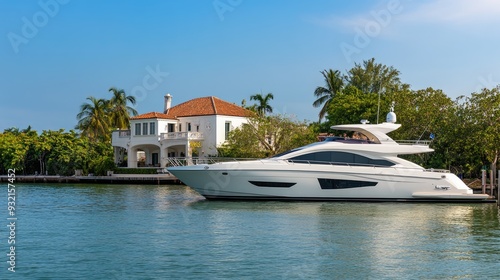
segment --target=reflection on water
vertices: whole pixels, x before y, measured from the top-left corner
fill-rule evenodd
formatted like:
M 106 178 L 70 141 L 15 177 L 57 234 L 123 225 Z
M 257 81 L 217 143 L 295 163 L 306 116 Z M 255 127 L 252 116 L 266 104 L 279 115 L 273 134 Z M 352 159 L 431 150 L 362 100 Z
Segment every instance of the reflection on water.
M 159 279 L 172 278 L 218 279 L 223 278 L 273 279 L 392 278 L 421 278 L 425 279 L 498 277 L 500 269 L 500 220 L 498 208 L 492 204 L 415 204 L 393 203 L 285 202 L 207 201 L 189 188 L 184 186 L 56 185 L 18 186 L 19 214 L 19 252 L 24 255 L 17 274 L 26 277 L 36 275 L 41 278 L 63 278 L 71 274 L 76 278 L 93 278 L 120 279 L 134 277 Z
M 211 229 L 216 236 L 227 242 L 232 236 L 221 235 L 222 232 L 230 232 L 240 236 L 247 234 L 258 235 L 281 236 L 281 245 L 285 244 L 284 249 L 275 244 L 263 244 L 286 250 L 287 246 L 295 247 L 300 246 L 308 259 L 301 262 L 307 272 L 314 268 L 314 274 L 323 277 L 333 276 L 341 278 L 351 277 L 353 272 L 359 275 L 370 275 L 376 278 L 397 278 L 403 275 L 413 275 L 419 278 L 467 278 L 482 275 L 498 276 L 491 269 L 481 268 L 486 263 L 500 269 L 500 220 L 497 208 L 491 204 L 412 204 L 390 203 L 326 203 L 252 202 L 199 201 L 190 204 L 191 208 L 198 211 L 209 212 L 214 225 Z M 240 219 L 248 215 L 261 218 L 264 223 L 246 224 L 246 219 Z M 235 228 L 245 228 L 242 232 L 236 231 Z

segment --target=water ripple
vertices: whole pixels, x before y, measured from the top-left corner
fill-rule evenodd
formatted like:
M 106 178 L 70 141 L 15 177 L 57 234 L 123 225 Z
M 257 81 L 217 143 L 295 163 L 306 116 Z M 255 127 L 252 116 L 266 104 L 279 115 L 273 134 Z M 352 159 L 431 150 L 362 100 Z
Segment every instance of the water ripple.
M 365 279 L 450 279 L 496 278 L 500 269 L 500 220 L 497 206 L 490 204 L 442 204 L 262 202 L 207 201 L 186 186 L 92 185 L 59 185 L 21 185 L 17 187 L 18 213 L 17 251 L 19 255 L 16 277 L 20 279 L 132 279 Z M 5 241 L 2 246 L 6 251 L 7 245 Z

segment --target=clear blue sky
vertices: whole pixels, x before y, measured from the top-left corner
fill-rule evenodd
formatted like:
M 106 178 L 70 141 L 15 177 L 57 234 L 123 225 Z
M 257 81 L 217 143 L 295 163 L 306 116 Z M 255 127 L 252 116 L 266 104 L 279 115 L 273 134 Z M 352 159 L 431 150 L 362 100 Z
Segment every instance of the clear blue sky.
M 345 71 L 364 60 L 374 57 L 376 61 L 400 69 L 402 80 L 416 90 L 428 87 L 442 90 L 453 99 L 460 95 L 467 95 L 484 87 L 491 88 L 500 83 L 500 2 L 495 0 L 377 1 L 287 0 L 275 1 L 253 0 L 100 1 L 96 0 L 50 0 L 30 1 L 0 0 L 0 54 L 0 130 L 11 127 L 25 128 L 29 125 L 36 130 L 73 129 L 77 122 L 76 115 L 87 97 L 109 98 L 108 88 L 115 87 L 121 88 L 138 99 L 136 109 L 141 113 L 163 110 L 163 96 L 167 93 L 173 94 L 173 105 L 198 97 L 212 95 L 239 105 L 252 94 L 273 92 L 275 98 L 271 103 L 276 113 L 294 115 L 299 120 L 316 121 L 319 109 L 312 107 L 314 89 L 323 83 L 320 71 L 329 68 Z

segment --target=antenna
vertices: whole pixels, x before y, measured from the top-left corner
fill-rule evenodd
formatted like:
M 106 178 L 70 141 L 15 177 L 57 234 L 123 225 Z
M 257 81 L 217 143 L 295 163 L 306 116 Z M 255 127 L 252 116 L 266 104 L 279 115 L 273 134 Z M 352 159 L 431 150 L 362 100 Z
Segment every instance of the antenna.
M 380 106 L 380 91 L 379 89 L 378 96 L 378 102 L 377 117 L 377 124 L 379 124 L 379 120 Z

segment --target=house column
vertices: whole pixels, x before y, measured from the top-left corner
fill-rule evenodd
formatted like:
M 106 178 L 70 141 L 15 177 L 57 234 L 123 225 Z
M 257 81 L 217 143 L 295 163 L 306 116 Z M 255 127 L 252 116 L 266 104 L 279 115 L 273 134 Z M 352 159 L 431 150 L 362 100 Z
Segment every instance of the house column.
M 186 142 L 185 148 L 186 162 L 187 165 L 194 165 L 192 161 L 192 155 L 190 147 L 189 138 Z
M 127 151 L 128 156 L 127 159 L 127 167 L 132 168 L 136 168 L 137 166 L 137 153 L 136 149 L 132 148 L 127 149 Z
M 161 168 L 166 167 L 167 162 L 167 158 L 168 154 L 167 152 L 168 148 L 163 148 L 163 144 L 164 143 L 160 142 L 160 155 L 159 153 L 160 161 L 160 166 Z
M 120 162 L 120 148 L 115 146 L 113 148 L 114 159 L 114 163 L 117 164 Z

